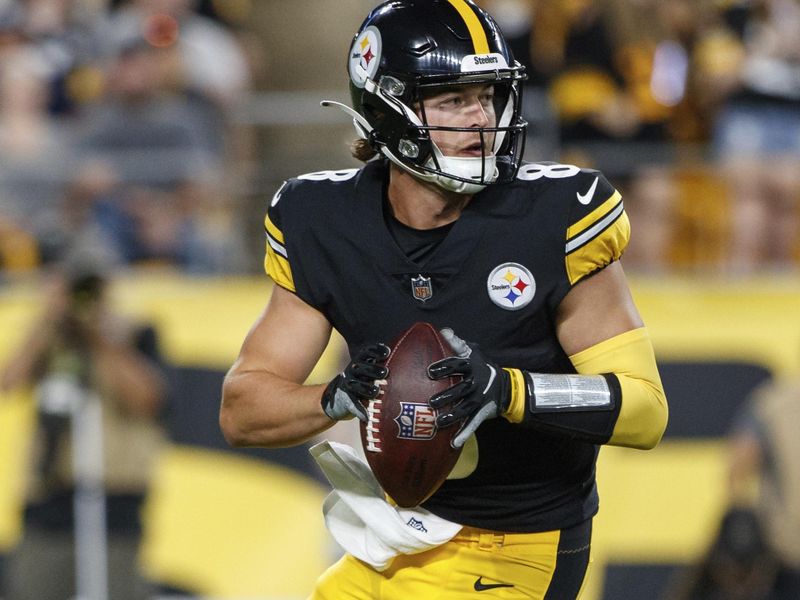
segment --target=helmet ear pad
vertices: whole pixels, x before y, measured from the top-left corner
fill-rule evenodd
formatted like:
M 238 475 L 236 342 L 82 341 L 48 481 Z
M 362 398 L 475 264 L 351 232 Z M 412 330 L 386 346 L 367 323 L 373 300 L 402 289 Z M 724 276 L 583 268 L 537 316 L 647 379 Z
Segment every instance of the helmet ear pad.
M 395 156 L 401 157 L 409 162 L 419 166 L 424 165 L 433 154 L 432 142 L 429 133 L 426 129 L 414 126 L 405 115 L 387 104 L 385 100 L 364 90 L 362 98 L 362 106 L 363 114 L 373 127 L 372 143 L 379 146 L 378 150 L 384 147 Z M 397 101 L 411 107 L 415 104 L 409 102 L 407 105 L 404 98 Z

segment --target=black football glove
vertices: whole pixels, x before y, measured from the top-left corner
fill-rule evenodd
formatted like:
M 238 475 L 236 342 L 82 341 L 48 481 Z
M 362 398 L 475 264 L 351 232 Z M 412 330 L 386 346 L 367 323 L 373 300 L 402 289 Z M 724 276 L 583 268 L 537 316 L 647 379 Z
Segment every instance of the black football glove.
M 390 353 L 390 348 L 381 342 L 363 346 L 357 351 L 348 366 L 329 383 L 322 396 L 321 403 L 323 410 L 328 417 L 334 420 L 350 419 L 354 416 L 363 421 L 367 421 L 367 414 L 363 402 L 377 397 L 379 390 L 376 380 L 385 379 L 388 375 L 388 369 L 384 364 Z
M 451 328 L 441 329 L 441 334 L 453 349 L 456 355 L 432 363 L 428 368 L 428 374 L 433 379 L 439 379 L 453 375 L 462 375 L 462 380 L 449 388 L 429 398 L 429 405 L 440 412 L 435 423 L 438 427 L 444 428 L 463 421 L 461 429 L 452 442 L 453 447 L 460 448 L 485 420 L 496 418 L 505 411 L 510 403 L 510 377 L 508 372 L 486 360 L 476 344 L 470 345 L 455 335 Z

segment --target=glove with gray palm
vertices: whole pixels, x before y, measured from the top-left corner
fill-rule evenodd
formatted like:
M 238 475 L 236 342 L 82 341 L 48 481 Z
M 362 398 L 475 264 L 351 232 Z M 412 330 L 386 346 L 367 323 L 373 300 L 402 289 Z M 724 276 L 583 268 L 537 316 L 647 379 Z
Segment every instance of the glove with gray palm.
M 368 420 L 364 402 L 374 398 L 378 395 L 379 389 L 375 381 L 385 379 L 388 375 L 388 369 L 384 364 L 390 353 L 390 348 L 386 345 L 379 342 L 362 346 L 355 354 L 346 368 L 329 383 L 322 396 L 321 403 L 323 410 L 328 417 L 334 420 L 350 419 L 354 416 L 363 421 Z
M 428 368 L 428 374 L 433 380 L 456 375 L 462 375 L 461 381 L 430 398 L 429 403 L 431 407 L 440 411 L 436 423 L 439 428 L 449 427 L 456 423 L 463 423 L 459 432 L 453 441 L 453 446 L 461 447 L 483 422 L 503 414 L 510 404 L 510 377 L 508 372 L 487 360 L 476 344 L 470 344 L 461 339 L 448 327 L 439 332 L 453 349 L 455 355 L 432 363 Z

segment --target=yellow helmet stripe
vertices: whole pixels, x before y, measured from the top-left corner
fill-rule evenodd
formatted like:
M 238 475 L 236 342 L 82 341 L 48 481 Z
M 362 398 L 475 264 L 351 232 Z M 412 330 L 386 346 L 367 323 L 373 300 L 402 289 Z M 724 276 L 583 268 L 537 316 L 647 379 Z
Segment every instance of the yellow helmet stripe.
M 451 5 L 457 10 L 467 26 L 468 30 L 473 42 L 474 50 L 475 54 L 488 54 L 490 51 L 486 34 L 477 16 L 472 8 L 463 0 L 448 0 Z

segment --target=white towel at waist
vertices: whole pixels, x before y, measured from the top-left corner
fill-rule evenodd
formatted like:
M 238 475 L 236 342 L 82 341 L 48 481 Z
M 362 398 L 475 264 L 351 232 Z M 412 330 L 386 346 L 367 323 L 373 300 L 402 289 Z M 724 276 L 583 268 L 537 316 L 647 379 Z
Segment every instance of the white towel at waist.
M 383 491 L 368 465 L 347 445 L 326 440 L 311 447 L 310 452 L 321 468 L 334 489 L 327 497 L 323 505 L 326 527 L 340 546 L 355 557 L 369 564 L 379 571 L 385 570 L 396 556 L 403 554 L 415 554 L 431 549 L 448 541 L 456 535 L 462 526 L 439 517 L 422 508 L 404 508 L 393 506 L 387 502 Z

